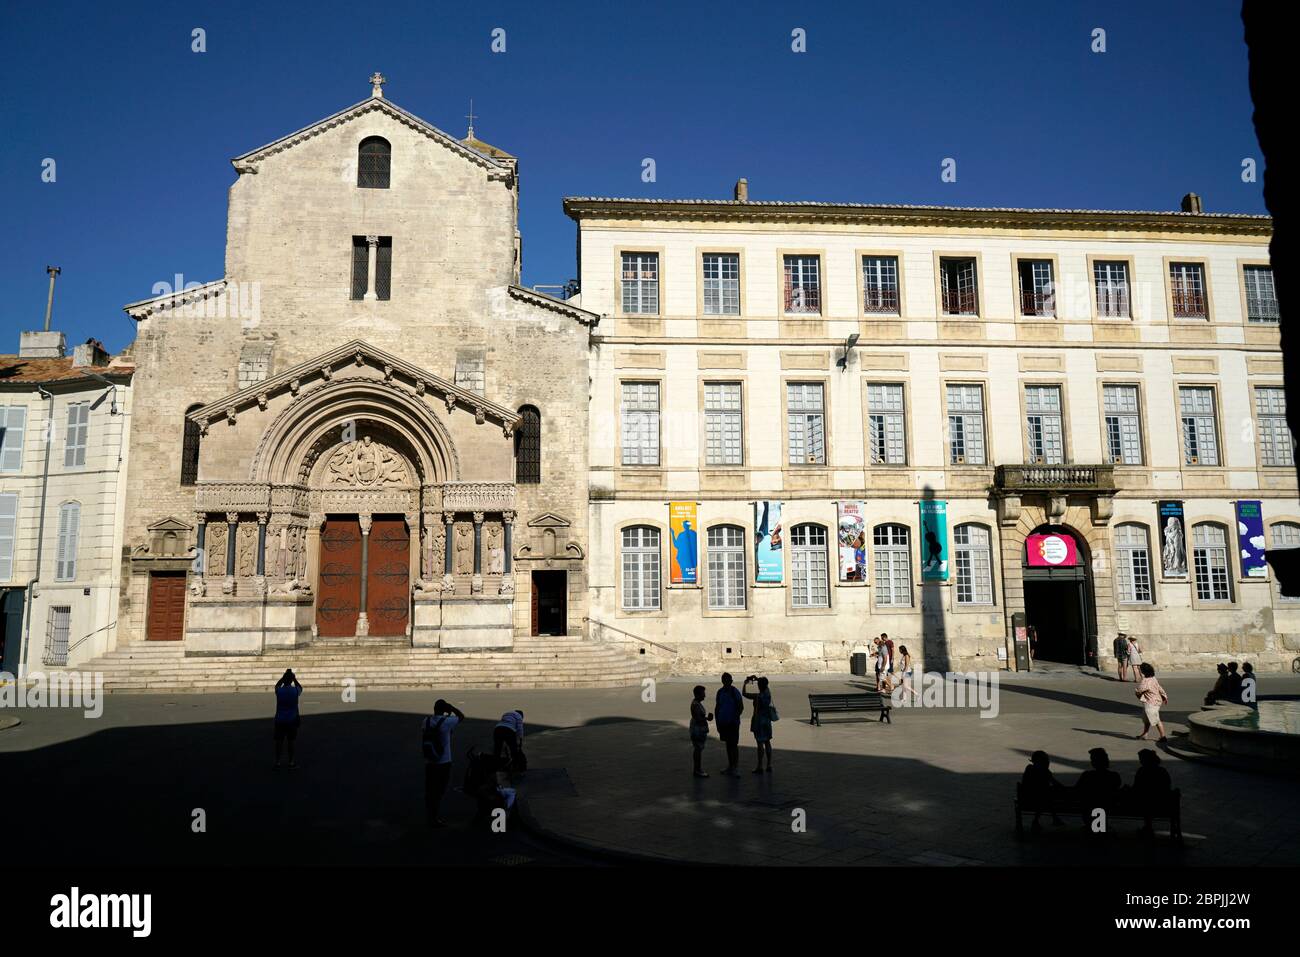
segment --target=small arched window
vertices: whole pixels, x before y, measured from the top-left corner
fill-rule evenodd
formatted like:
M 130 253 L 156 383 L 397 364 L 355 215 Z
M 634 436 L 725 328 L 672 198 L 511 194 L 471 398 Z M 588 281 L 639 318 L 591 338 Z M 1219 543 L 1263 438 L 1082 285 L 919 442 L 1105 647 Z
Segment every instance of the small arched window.
M 527 404 L 520 409 L 520 422 L 515 435 L 516 467 L 516 484 L 539 484 L 541 480 L 541 425 L 539 409 Z
M 661 562 L 659 530 L 650 526 L 632 526 L 622 530 L 622 607 L 629 611 L 651 611 L 660 609 Z
M 1231 580 L 1231 568 L 1228 550 L 1228 535 L 1225 527 L 1214 523 L 1201 523 L 1193 527 L 1193 556 L 1196 596 L 1200 602 L 1218 602 L 1227 603 L 1232 601 Z
M 1116 552 L 1117 585 L 1120 604 L 1151 604 L 1153 600 L 1151 559 L 1148 530 L 1143 524 L 1127 523 L 1116 527 L 1114 537 Z
M 827 528 L 814 524 L 802 524 L 794 527 L 791 534 L 792 552 L 791 562 L 792 584 L 792 606 L 797 607 L 829 607 L 829 587 L 827 550 L 828 544 Z
M 1300 548 L 1300 524 L 1289 522 L 1277 522 L 1270 526 L 1272 537 L 1270 550 L 1275 551 Z M 1279 590 L 1279 598 L 1285 602 L 1300 602 L 1300 597 L 1282 595 Z
M 189 418 L 190 413 L 202 408 L 202 404 L 193 404 L 186 411 L 183 426 L 183 437 L 180 479 L 181 486 L 194 486 L 197 481 L 200 441 L 200 429 L 198 423 Z
M 388 189 L 390 184 L 391 146 L 387 140 L 377 136 L 371 136 L 361 141 L 358 152 L 358 187 L 369 188 Z
M 911 555 L 909 528 L 898 524 L 877 525 L 873 530 L 876 604 L 882 606 L 910 607 L 913 603 L 910 559 Z

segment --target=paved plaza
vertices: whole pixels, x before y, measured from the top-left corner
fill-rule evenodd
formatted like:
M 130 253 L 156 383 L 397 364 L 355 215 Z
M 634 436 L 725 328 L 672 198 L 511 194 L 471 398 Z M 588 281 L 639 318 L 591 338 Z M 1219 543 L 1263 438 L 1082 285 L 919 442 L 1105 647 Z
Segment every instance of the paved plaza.
M 470 719 L 456 734 L 454 785 L 461 780 L 465 749 L 488 746 L 498 715 L 517 706 L 526 712 L 529 771 L 523 781 L 524 814 L 502 835 L 470 827 L 471 803 L 453 791 L 443 810 L 452 827 L 432 832 L 423 823 L 419 722 L 437 694 L 361 692 L 355 704 L 316 687 L 304 693 L 299 771 L 271 770 L 271 695 L 110 695 L 97 721 L 70 710 L 29 709 L 17 712 L 23 723 L 0 734 L 0 763 L 8 781 L 26 781 L 43 794 L 39 812 L 13 833 L 18 848 L 42 859 L 147 864 L 454 864 L 521 865 L 671 861 L 837 865 L 1120 864 L 1125 865 L 1276 865 L 1300 863 L 1300 825 L 1294 814 L 1300 783 L 1179 756 L 1187 713 L 1198 708 L 1209 681 L 1201 677 L 1167 678 L 1171 702 L 1165 713 L 1176 751 L 1164 754 L 1165 765 L 1183 794 L 1185 845 L 1140 840 L 1126 821 L 1103 841 L 1087 840 L 1073 823 L 1020 843 L 1013 835 L 1013 788 L 1032 750 L 1047 749 L 1062 783 L 1073 784 L 1092 747 L 1105 746 L 1126 783 L 1136 767 L 1140 718 L 1131 689 L 1103 675 L 1003 677 L 995 719 L 971 709 L 900 709 L 891 726 L 861 716 L 830 718 L 819 728 L 808 723 L 807 693 L 854 690 L 861 678 L 774 678 L 772 687 L 782 718 L 775 726 L 773 774 L 752 775 L 753 741 L 743 732 L 741 777 L 718 776 L 725 759 L 715 735 L 706 754 L 707 781 L 692 778 L 686 722 L 692 679 L 660 680 L 649 702 L 640 687 L 581 691 L 459 692 L 447 695 Z M 1300 695 L 1300 678 L 1264 675 L 1263 695 Z M 191 830 L 196 807 L 206 811 L 206 834 Z

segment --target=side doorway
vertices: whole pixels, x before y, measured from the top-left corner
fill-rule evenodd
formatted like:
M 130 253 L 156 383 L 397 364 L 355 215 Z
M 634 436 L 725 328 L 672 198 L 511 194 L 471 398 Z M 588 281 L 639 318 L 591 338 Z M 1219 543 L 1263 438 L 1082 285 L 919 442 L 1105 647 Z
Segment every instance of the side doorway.
M 535 636 L 546 635 L 562 636 L 567 634 L 567 571 L 533 571 L 532 576 L 531 605 L 531 634 Z

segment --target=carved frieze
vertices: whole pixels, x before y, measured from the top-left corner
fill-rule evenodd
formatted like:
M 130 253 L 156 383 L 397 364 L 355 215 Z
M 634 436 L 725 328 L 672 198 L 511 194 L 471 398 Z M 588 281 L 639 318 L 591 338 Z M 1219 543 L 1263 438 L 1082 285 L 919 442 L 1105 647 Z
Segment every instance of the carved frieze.
M 445 483 L 443 487 L 443 509 L 470 512 L 494 512 L 511 511 L 515 510 L 516 486 L 512 483 Z

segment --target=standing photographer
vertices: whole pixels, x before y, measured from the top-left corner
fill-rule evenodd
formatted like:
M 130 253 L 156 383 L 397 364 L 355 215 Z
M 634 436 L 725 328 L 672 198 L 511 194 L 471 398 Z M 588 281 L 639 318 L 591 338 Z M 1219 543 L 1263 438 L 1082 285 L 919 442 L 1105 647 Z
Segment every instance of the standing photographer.
M 771 756 L 772 723 L 775 718 L 775 710 L 773 706 L 767 677 L 751 676 L 745 679 L 742 692 L 743 696 L 754 701 L 754 710 L 751 720 L 751 731 L 754 736 L 758 751 L 758 761 L 753 773 L 757 774 L 772 771 Z M 748 690 L 750 685 L 756 683 L 758 689 L 756 693 Z M 764 755 L 766 755 L 767 765 L 764 770 Z

